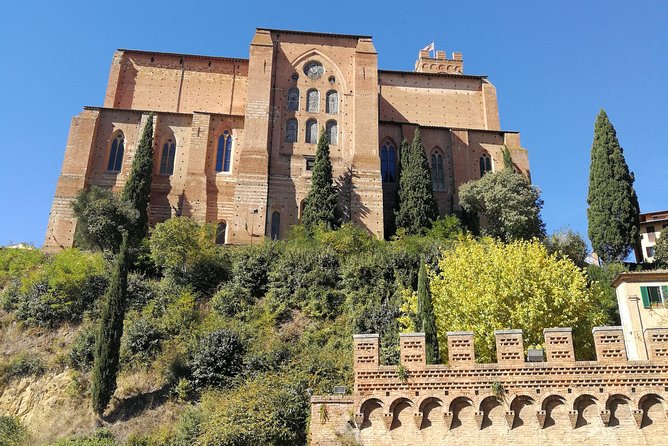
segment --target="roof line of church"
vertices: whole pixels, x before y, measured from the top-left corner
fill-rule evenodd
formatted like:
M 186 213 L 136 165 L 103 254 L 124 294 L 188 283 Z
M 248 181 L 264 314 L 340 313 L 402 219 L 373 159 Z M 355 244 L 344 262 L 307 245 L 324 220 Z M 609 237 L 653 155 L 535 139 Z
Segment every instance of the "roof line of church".
M 422 125 L 415 123 L 411 122 L 407 122 L 388 120 L 379 120 L 379 124 L 407 125 L 414 126 L 422 128 L 431 129 L 437 129 L 459 131 L 475 131 L 493 133 L 504 133 L 517 134 L 521 132 L 512 130 L 496 130 L 477 128 L 468 128 L 452 127 L 444 126 L 426 125 Z
M 130 49 L 122 49 L 120 48 L 116 51 L 121 51 L 126 53 L 130 53 L 152 55 L 157 55 L 174 56 L 191 58 L 206 59 L 210 59 L 230 61 L 241 62 L 247 62 L 250 60 L 246 58 L 236 58 L 220 56 L 205 55 L 178 53 L 167 52 L 153 51 Z
M 385 73 L 393 74 L 410 75 L 430 76 L 445 77 L 459 78 L 476 79 L 486 79 L 489 77 L 486 75 L 475 75 L 465 74 L 443 73 L 438 73 L 420 72 L 414 71 L 392 70 L 387 70 L 379 69 L 378 74 Z
M 328 37 L 348 38 L 355 39 L 372 39 L 372 36 L 366 35 L 343 34 L 337 33 L 315 32 L 295 30 L 280 29 L 268 28 L 256 28 L 256 30 L 262 30 L 271 32 L 292 34 L 317 36 Z

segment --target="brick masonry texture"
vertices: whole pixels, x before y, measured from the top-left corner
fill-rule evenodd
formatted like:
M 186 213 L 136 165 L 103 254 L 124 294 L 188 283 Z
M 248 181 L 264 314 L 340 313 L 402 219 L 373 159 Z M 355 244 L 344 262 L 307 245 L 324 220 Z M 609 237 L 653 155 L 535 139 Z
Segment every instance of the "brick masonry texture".
M 302 205 L 310 187 L 311 178 L 305 162 L 315 154 L 316 145 L 306 142 L 306 122 L 315 119 L 319 130 L 336 121 L 336 141 L 329 145 L 335 178 L 342 187 L 341 204 L 350 219 L 378 237 L 384 237 L 395 203 L 397 182 L 382 182 L 379 148 L 389 141 L 398 153 L 402 138 L 412 139 L 416 128 L 420 127 L 427 156 L 442 155 L 444 180 L 435 192 L 441 214 L 458 212 L 457 189 L 462 183 L 480 177 L 479 158 L 488 155 L 495 170 L 503 167 L 501 147 L 507 145 L 519 170 L 530 177 L 527 151 L 521 147 L 519 133 L 501 131 L 495 87 L 484 76 L 464 75 L 461 52 L 448 59 L 443 52 L 419 52 L 414 72 L 378 70 L 378 56 L 370 37 L 263 29 L 256 30 L 246 59 L 118 49 L 113 55 L 103 107 L 86 107 L 72 121 L 61 172 L 55 193 L 43 248 L 51 251 L 73 246 L 76 224 L 70 204 L 80 189 L 96 185 L 120 191 L 127 180 L 134 153 L 150 111 L 154 113 L 155 167 L 149 212 L 151 225 L 179 214 L 215 224 L 225 223 L 227 243 L 250 243 L 266 236 L 284 237 L 290 226 L 300 222 Z M 234 138 L 229 172 L 215 171 L 219 136 L 227 130 Z M 107 170 L 113 139 L 121 133 L 126 144 L 120 172 Z M 173 175 L 159 174 L 162 148 L 169 139 L 177 143 Z M 311 62 L 321 63 L 323 70 L 321 77 L 306 75 L 305 66 Z M 287 126 L 291 119 L 297 119 L 297 141 L 287 142 Z M 307 109 L 308 90 L 319 91 L 316 110 Z M 288 107 L 288 90 L 299 89 L 298 107 Z M 336 108 L 327 108 L 329 92 L 336 92 Z
M 566 328 L 546 329 L 544 333 L 547 361 L 525 363 L 521 330 L 496 331 L 498 363 L 489 364 L 474 363 L 473 334 L 469 332 L 448 332 L 449 365 L 427 365 L 423 333 L 401 335 L 400 356 L 404 374 L 395 366 L 379 365 L 379 335 L 355 335 L 353 356 L 355 383 L 352 395 L 313 397 L 309 437 L 312 446 L 347 445 L 384 446 L 500 444 L 525 445 L 648 445 L 665 444 L 668 434 L 668 358 L 662 354 L 668 345 L 667 329 L 654 329 L 647 337 L 647 347 L 653 356 L 651 361 L 627 361 L 621 327 L 596 327 L 593 332 L 598 361 L 575 361 L 571 330 Z

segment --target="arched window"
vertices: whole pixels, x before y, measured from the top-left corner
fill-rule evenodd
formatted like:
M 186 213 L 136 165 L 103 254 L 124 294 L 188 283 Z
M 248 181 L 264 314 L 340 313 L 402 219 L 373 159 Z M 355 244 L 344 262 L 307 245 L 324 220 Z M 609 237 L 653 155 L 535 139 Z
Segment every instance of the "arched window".
M 319 112 L 319 91 L 316 89 L 310 89 L 307 93 L 307 98 L 306 111 L 315 113 Z
M 380 150 L 381 162 L 381 167 L 382 181 L 388 183 L 394 183 L 396 175 L 396 151 L 394 146 L 390 141 L 386 141 L 383 145 Z
M 318 125 L 316 119 L 309 119 L 306 124 L 306 136 L 305 143 L 315 144 L 317 143 L 318 133 Z
M 480 176 L 482 177 L 485 173 L 493 171 L 492 170 L 492 165 L 490 156 L 486 153 L 481 156 L 479 160 Z
M 107 171 L 120 172 L 122 165 L 123 158 L 124 154 L 124 136 L 122 132 L 118 132 L 114 137 L 112 141 L 110 150 Z
M 331 120 L 326 123 L 326 130 L 327 136 L 329 140 L 329 143 L 334 145 L 338 144 L 338 126 L 336 121 L 335 120 Z
M 164 144 L 162 150 L 160 166 L 160 174 L 168 175 L 172 175 L 174 170 L 174 165 L 176 150 L 176 143 L 174 138 L 169 138 Z
M 218 138 L 218 142 L 216 160 L 216 164 L 215 168 L 216 172 L 230 172 L 230 167 L 232 155 L 232 137 L 229 131 L 225 130 Z
M 434 151 L 431 156 L 431 170 L 432 184 L 433 190 L 438 191 L 445 190 L 445 180 L 444 171 L 443 158 L 440 152 Z
M 291 143 L 293 143 L 297 141 L 298 122 L 297 119 L 292 118 L 287 120 L 286 129 L 286 142 Z
M 280 235 L 280 212 L 276 211 L 272 213 L 271 220 L 271 239 L 274 240 L 278 240 L 278 239 Z
M 326 112 L 329 114 L 334 114 L 338 113 L 338 94 L 336 90 L 332 90 L 327 93 L 326 98 Z
M 215 241 L 217 245 L 224 245 L 226 242 L 226 237 L 227 225 L 225 221 L 222 221 L 218 223 L 216 230 L 216 236 Z
M 300 94 L 298 88 L 290 88 L 287 93 L 287 111 L 299 111 L 299 98 Z

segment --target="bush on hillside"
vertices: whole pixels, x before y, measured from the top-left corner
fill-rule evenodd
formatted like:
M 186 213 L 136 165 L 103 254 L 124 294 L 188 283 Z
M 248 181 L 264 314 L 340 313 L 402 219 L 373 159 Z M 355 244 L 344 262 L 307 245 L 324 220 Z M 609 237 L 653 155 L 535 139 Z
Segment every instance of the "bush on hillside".
M 273 264 L 276 262 L 280 255 L 280 244 L 274 241 L 266 240 L 258 245 L 249 245 L 236 248 L 233 253 L 232 257 L 233 265 L 232 269 L 233 275 L 233 280 L 242 287 L 248 289 L 254 297 L 258 298 L 263 296 L 266 291 L 269 280 L 269 273 Z
M 0 290 L 4 288 L 11 282 L 15 281 L 19 282 L 46 261 L 47 256 L 41 250 L 35 249 L 0 248 Z
M 190 354 L 189 365 L 194 386 L 198 389 L 202 389 L 206 387 L 226 387 L 230 385 L 232 379 L 241 372 L 243 365 L 243 357 L 245 349 L 237 333 L 229 330 L 217 330 L 202 337 L 195 345 Z
M 29 376 L 39 376 L 45 371 L 45 367 L 41 358 L 24 351 L 12 357 L 7 360 L 3 360 L 0 364 L 0 383 L 6 383 L 11 380 Z
M 19 446 L 24 445 L 28 437 L 27 429 L 23 426 L 17 418 L 3 415 L 0 418 L 0 445 L 5 446 Z
M 114 439 L 114 435 L 109 431 L 105 429 L 101 429 L 89 436 L 60 440 L 50 445 L 53 446 L 116 446 L 117 444 Z
M 67 364 L 71 367 L 80 371 L 85 372 L 89 371 L 93 365 L 94 355 L 93 351 L 95 342 L 96 329 L 94 324 L 90 324 L 82 329 L 77 335 L 71 347 L 67 360 Z
M 136 360 L 141 363 L 145 363 L 154 358 L 160 352 L 164 335 L 162 331 L 151 321 L 143 317 L 138 318 L 130 321 L 124 331 L 122 346 L 122 351 L 127 360 Z
M 234 281 L 223 285 L 214 295 L 211 300 L 211 305 L 213 309 L 222 315 L 227 316 L 234 316 L 242 311 L 254 302 L 249 290 L 243 287 L 238 282 Z

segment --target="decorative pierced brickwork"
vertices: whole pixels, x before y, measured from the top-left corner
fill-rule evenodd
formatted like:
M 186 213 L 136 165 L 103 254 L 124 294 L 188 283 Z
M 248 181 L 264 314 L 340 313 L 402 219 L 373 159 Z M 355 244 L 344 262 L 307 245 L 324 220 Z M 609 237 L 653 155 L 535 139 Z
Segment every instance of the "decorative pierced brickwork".
M 651 329 L 645 329 L 645 336 L 648 352 L 648 356 L 650 360 L 655 360 L 659 359 L 668 360 L 668 328 L 653 328 Z
M 473 332 L 448 332 L 448 348 L 449 362 L 453 367 L 462 366 L 467 366 L 475 363 L 475 358 L 473 338 Z
M 424 367 L 426 364 L 426 353 L 425 338 L 424 334 L 413 333 L 411 334 L 401 334 L 400 339 L 400 361 L 407 367 Z

